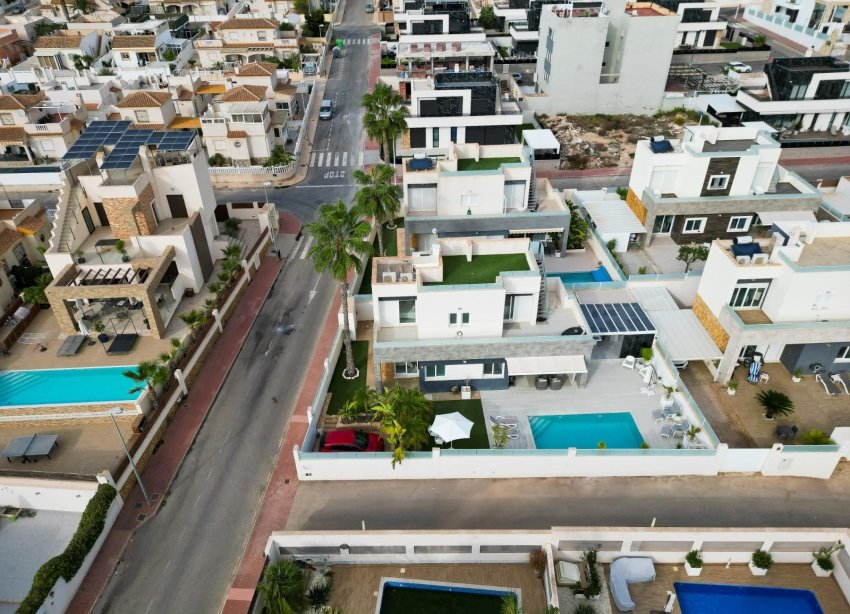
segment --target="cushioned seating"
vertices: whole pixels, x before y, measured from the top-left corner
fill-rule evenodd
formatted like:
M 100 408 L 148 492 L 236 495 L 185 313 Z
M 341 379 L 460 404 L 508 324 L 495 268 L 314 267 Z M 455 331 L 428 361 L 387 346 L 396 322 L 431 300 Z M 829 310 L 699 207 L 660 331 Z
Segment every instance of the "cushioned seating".
M 565 586 L 573 586 L 578 585 L 581 579 L 580 567 L 575 563 L 564 561 L 558 561 L 556 568 L 556 581 L 558 585 Z
M 628 584 L 654 581 L 656 576 L 652 559 L 645 557 L 624 557 L 615 560 L 610 566 L 610 585 L 615 604 L 619 611 L 634 611 L 636 606 L 629 593 Z
M 750 243 L 748 244 L 733 244 L 731 247 L 732 252 L 736 257 L 741 256 L 751 256 L 757 254 L 762 253 L 759 243 Z

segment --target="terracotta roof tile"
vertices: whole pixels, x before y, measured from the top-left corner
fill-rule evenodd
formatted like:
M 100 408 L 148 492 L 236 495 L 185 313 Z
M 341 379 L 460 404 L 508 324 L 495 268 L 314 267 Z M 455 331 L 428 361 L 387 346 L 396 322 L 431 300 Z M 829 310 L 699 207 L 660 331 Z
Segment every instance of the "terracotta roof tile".
M 98 103 L 85 103 L 85 107 L 87 110 L 94 111 L 99 110 L 100 106 Z
M 220 29 L 245 29 L 249 30 L 268 29 L 278 29 L 278 22 L 265 18 L 234 18 L 226 21 L 221 24 Z
M 30 108 L 43 101 L 46 97 L 42 91 L 35 94 L 22 94 L 0 95 L 0 110 L 25 110 Z
M 248 136 L 247 135 L 246 131 L 238 130 L 228 130 L 227 133 L 227 137 L 230 138 L 245 138 Z
M 22 237 L 21 233 L 16 230 L 8 229 L 9 228 L 0 231 L 0 256 L 6 252 Z
M 39 230 L 45 225 L 46 219 L 44 211 L 42 211 L 37 215 L 33 216 L 29 216 L 23 220 L 20 224 L 17 224 L 17 229 L 23 233 L 32 235 Z
M 244 85 L 240 85 L 225 92 L 221 97 L 221 102 L 258 102 L 265 99 L 266 88 L 262 86 Z
M 137 91 L 129 94 L 115 105 L 119 108 L 161 108 L 165 103 L 171 99 L 170 93 L 166 92 L 144 91 Z
M 129 129 L 143 130 L 164 130 L 164 125 L 157 123 L 132 123 L 129 127 Z
M 155 45 L 156 36 L 152 35 L 115 35 L 112 41 L 112 49 L 153 48 Z
M 294 95 L 297 90 L 297 86 L 293 84 L 289 83 L 279 83 L 275 86 L 275 92 L 288 95 Z
M 177 97 L 178 101 L 190 101 L 194 99 L 194 94 L 191 90 L 184 88 L 180 87 L 178 91 L 178 95 Z
M 111 121 L 120 121 L 122 118 L 121 114 L 117 112 L 112 112 L 114 113 L 110 113 L 107 115 L 107 119 Z
M 41 36 L 36 40 L 35 48 L 40 49 L 74 49 L 79 48 L 83 38 L 81 35 L 64 34 L 65 35 L 53 34 Z
M 25 137 L 24 127 L 0 127 L 0 143 L 12 143 L 23 144 Z
M 248 76 L 255 77 L 270 76 L 276 74 L 277 66 L 278 65 L 266 62 L 252 62 L 240 67 L 238 73 L 239 76 Z

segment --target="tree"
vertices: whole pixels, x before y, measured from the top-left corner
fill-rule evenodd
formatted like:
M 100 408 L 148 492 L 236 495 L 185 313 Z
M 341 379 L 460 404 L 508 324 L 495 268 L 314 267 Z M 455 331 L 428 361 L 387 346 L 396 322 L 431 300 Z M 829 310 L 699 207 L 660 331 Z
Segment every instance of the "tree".
M 81 13 L 88 14 L 94 11 L 96 7 L 87 0 L 74 0 L 74 8 Z
M 361 100 L 361 105 L 365 111 L 363 122 L 366 132 L 370 139 L 378 141 L 383 159 L 388 155 L 391 162 L 395 160 L 394 144 L 397 137 L 407 129 L 406 117 L 409 113 L 404 100 L 401 95 L 386 84 L 378 83 L 372 92 L 365 94 Z
M 181 340 L 176 338 L 170 338 L 170 350 L 161 352 L 158 358 L 160 362 L 167 366 L 169 370 L 173 370 L 175 366 L 174 362 L 183 347 Z
M 146 361 L 142 361 L 133 369 L 126 371 L 122 374 L 137 384 L 128 391 L 132 394 L 147 390 L 150 396 L 151 402 L 154 408 L 159 407 L 159 400 L 155 391 L 156 387 L 166 382 L 170 374 L 166 366 L 162 363 L 156 360 L 150 360 Z
M 377 233 L 380 257 L 385 255 L 382 232 L 384 223 L 395 218 L 401 208 L 402 187 L 391 182 L 395 176 L 395 169 L 391 166 L 382 164 L 374 167 L 367 173 L 359 169 L 354 171 L 353 176 L 357 184 L 362 186 L 355 195 L 355 204 L 367 215 L 373 218 L 377 223 L 378 229 Z
M 275 146 L 270 155 L 262 166 L 266 167 L 285 166 L 293 161 L 294 157 L 292 153 L 285 151 L 281 146 Z
M 305 231 L 314 238 L 314 242 L 308 254 L 318 272 L 328 272 L 339 284 L 343 309 L 343 340 L 346 357 L 346 367 L 342 375 L 349 379 L 354 379 L 358 373 L 354 363 L 351 341 L 348 304 L 349 290 L 348 275 L 352 268 L 359 273 L 364 265 L 363 261 L 365 256 L 371 253 L 372 247 L 368 241 L 370 226 L 363 218 L 358 206 L 349 210 L 341 199 L 333 203 L 325 203 L 319 208 L 317 219 L 305 225 Z
M 697 261 L 705 261 L 708 256 L 709 250 L 706 246 L 697 244 L 681 245 L 680 247 L 676 259 L 685 263 L 686 268 L 684 273 L 688 273 L 692 264 Z
M 588 223 L 582 215 L 578 207 L 571 201 L 566 201 L 571 213 L 571 218 L 567 243 L 567 249 L 582 249 L 589 227 Z
M 204 325 L 208 319 L 208 315 L 202 310 L 192 310 L 191 312 L 179 314 L 179 318 L 186 324 L 190 331 L 190 339 L 194 340 L 197 329 Z
M 307 37 L 319 37 L 323 34 L 321 26 L 324 26 L 325 22 L 324 13 L 322 9 L 316 9 L 305 15 L 305 19 L 302 28 L 302 34 Z
M 296 13 L 303 15 L 306 15 L 309 11 L 309 0 L 294 0 L 293 7 Z
M 73 57 L 75 69 L 79 71 L 89 68 L 94 61 L 93 57 L 89 55 L 77 55 Z
M 491 5 L 486 5 L 481 8 L 478 19 L 478 22 L 480 26 L 486 29 L 492 29 L 496 27 L 496 18 L 493 6 Z
M 305 595 L 308 585 L 307 579 L 302 569 L 293 560 L 285 559 L 268 566 L 264 572 L 262 581 L 258 585 L 258 589 L 262 595 L 268 611 L 272 614 L 300 614 L 306 610 L 307 604 Z
M 22 293 L 22 297 L 25 303 L 34 304 L 47 304 L 48 300 L 44 289 L 52 282 L 53 278 L 49 271 L 38 275 L 34 280 L 34 285 L 24 288 Z
M 794 403 L 786 394 L 772 389 L 759 392 L 756 396 L 757 401 L 765 411 L 765 418 L 770 419 L 786 416 L 794 413 Z

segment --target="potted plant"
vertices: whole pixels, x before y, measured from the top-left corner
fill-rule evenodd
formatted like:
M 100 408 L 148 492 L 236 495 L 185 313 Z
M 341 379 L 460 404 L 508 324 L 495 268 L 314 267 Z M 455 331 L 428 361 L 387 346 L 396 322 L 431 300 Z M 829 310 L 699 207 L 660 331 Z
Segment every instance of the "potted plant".
M 494 446 L 498 449 L 502 448 L 506 445 L 508 437 L 508 428 L 504 425 L 498 424 L 494 424 L 491 430 Z
M 546 554 L 541 550 L 536 550 L 529 553 L 529 563 L 537 578 L 541 578 L 546 567 L 547 561 Z
M 100 343 L 105 343 L 109 340 L 109 336 L 104 332 L 106 327 L 104 323 L 100 320 L 96 320 L 92 326 L 93 330 L 97 333 L 97 338 Z
M 75 251 L 75 255 L 77 260 L 77 262 L 81 264 L 86 262 L 86 260 L 84 256 L 84 252 L 79 249 Z
M 642 359 L 645 364 L 649 364 L 651 361 L 653 356 L 653 352 L 651 348 L 641 348 L 640 355 Z
M 764 410 L 764 418 L 771 421 L 778 417 L 787 416 L 794 413 L 794 403 L 786 394 L 776 390 L 770 389 L 759 392 L 756 396 L 756 400 Z
M 738 385 L 737 382 L 733 381 L 731 381 L 727 383 L 727 394 L 731 396 L 735 396 Z
M 130 259 L 127 252 L 126 243 L 121 239 L 117 239 L 115 242 L 115 248 L 118 253 L 121 254 L 122 262 L 129 262 Z
M 703 565 L 703 561 L 699 550 L 692 550 L 685 556 L 685 571 L 688 576 L 699 576 L 701 573 Z
M 839 541 L 829 547 L 823 547 L 812 553 L 814 558 L 812 565 L 813 570 L 818 577 L 828 577 L 833 574 L 834 564 L 831 558 L 833 554 L 846 547 Z
M 756 576 L 762 576 L 766 575 L 768 571 L 773 564 L 773 559 L 770 553 L 760 549 L 753 552 L 751 559 L 748 565 L 752 574 Z
M 669 386 L 662 384 L 662 386 L 664 389 L 664 399 L 669 400 L 672 396 L 672 394 L 678 390 L 675 386 Z
M 685 433 L 687 437 L 690 442 L 694 442 L 697 436 L 702 430 L 699 426 L 691 425 L 689 429 Z
M 802 369 L 798 368 L 793 372 L 792 377 L 792 382 L 797 383 L 799 383 L 802 379 L 803 373 Z

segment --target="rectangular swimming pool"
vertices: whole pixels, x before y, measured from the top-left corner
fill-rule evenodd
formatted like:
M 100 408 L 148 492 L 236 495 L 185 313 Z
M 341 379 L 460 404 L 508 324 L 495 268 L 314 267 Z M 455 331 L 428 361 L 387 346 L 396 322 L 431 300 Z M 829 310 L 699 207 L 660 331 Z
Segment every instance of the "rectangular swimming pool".
M 574 272 L 552 273 L 547 274 L 548 277 L 557 277 L 561 279 L 564 284 L 596 282 L 604 282 L 613 280 L 605 267 L 600 267 L 592 271 Z
M 541 449 L 564 449 L 572 447 L 580 449 L 595 449 L 599 447 L 600 442 L 604 442 L 606 448 L 631 449 L 639 449 L 644 440 L 634 420 L 629 412 L 618 412 L 616 413 L 592 413 L 561 415 L 543 415 L 529 416 L 529 421 L 536 448 Z
M 45 405 L 98 403 L 136 400 L 142 392 L 129 393 L 136 383 L 122 374 L 134 366 L 114 367 L 12 371 L 0 371 L 0 407 Z
M 773 614 L 824 614 L 814 594 L 810 590 L 743 586 L 675 582 L 674 587 L 682 614 L 755 614 L 763 612 Z
M 480 587 L 431 582 L 413 582 L 393 580 L 385 580 L 382 585 L 379 614 L 500 614 L 503 596 L 514 591 L 489 587 Z

